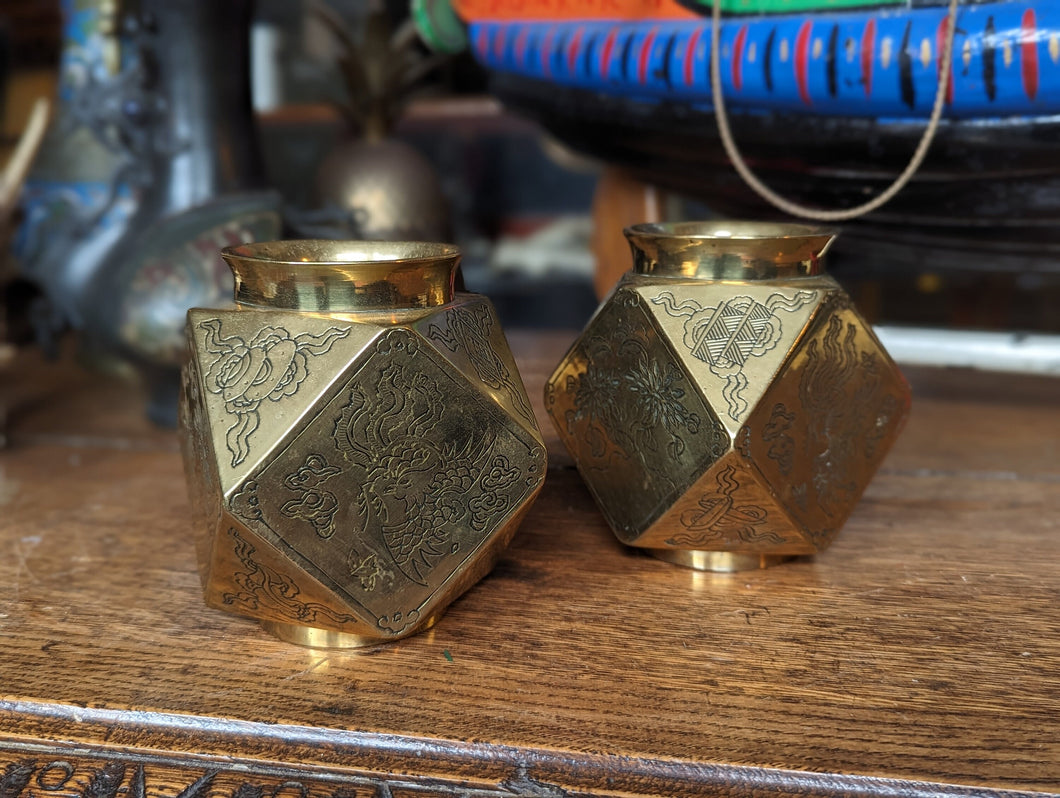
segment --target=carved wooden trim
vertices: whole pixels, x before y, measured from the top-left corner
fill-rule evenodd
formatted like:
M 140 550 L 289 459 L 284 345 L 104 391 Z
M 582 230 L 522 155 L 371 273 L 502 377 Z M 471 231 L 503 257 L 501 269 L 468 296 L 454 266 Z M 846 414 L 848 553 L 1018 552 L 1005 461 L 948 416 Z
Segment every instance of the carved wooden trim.
M 241 740 L 231 739 L 233 756 L 73 745 L 39 740 L 0 739 L 0 798 L 514 798 L 611 798 L 639 796 L 772 796 L 779 798 L 867 798 L 884 794 L 922 798 L 988 797 L 1001 798 L 1042 798 L 1055 793 L 1025 792 L 907 780 L 626 757 L 513 748 L 506 746 L 374 735 L 338 730 L 317 730 L 312 744 L 318 756 L 308 756 L 296 727 L 292 727 L 291 749 L 273 744 L 270 759 L 247 759 Z M 212 734 L 183 740 L 196 751 L 216 749 Z M 128 728 L 122 731 L 142 740 L 145 729 Z M 282 735 L 286 727 L 266 727 Z
M 59 749 L 43 750 L 35 746 L 27 746 L 21 750 L 0 750 L 0 798 L 184 798 L 407 798 L 511 798 L 514 792 L 503 787 L 489 789 L 452 780 L 328 773 L 280 766 L 211 763 L 210 767 L 191 763 L 174 764 L 162 758 L 138 753 L 105 754 L 101 753 L 72 755 Z M 567 794 L 559 789 L 556 796 Z

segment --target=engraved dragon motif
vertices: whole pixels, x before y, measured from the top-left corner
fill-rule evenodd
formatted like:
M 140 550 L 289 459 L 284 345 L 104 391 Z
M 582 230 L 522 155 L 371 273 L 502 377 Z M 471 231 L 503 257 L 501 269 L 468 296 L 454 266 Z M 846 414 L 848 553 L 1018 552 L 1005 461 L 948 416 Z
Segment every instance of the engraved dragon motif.
M 356 514 L 362 529 L 374 521 L 380 526 L 385 546 L 404 576 L 424 586 L 438 559 L 455 552 L 459 544 L 452 540 L 452 531 L 460 521 L 470 516 L 470 527 L 481 530 L 508 511 L 509 501 L 505 489 L 519 477 L 519 470 L 509 466 L 506 457 L 493 452 L 494 438 L 486 433 L 455 440 L 439 427 L 445 406 L 445 395 L 433 379 L 405 363 L 391 362 L 382 368 L 372 389 L 350 388 L 349 400 L 334 423 L 333 438 L 344 458 L 363 472 L 350 480 L 361 488 L 356 501 Z M 490 494 L 488 503 L 472 489 L 477 485 Z

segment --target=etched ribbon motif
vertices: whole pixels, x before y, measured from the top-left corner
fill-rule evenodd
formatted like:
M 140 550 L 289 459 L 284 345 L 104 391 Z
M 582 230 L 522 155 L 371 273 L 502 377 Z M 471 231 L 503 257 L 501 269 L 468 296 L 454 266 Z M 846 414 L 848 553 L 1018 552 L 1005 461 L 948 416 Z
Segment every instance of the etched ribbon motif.
M 733 496 L 740 486 L 736 479 L 736 468 L 727 465 L 716 477 L 717 491 L 703 495 L 695 509 L 685 511 L 681 516 L 681 524 L 692 534 L 678 535 L 666 541 L 670 546 L 689 545 L 702 545 L 708 542 L 728 538 L 735 538 L 748 543 L 765 542 L 775 544 L 783 543 L 784 539 L 764 526 L 768 519 L 768 512 L 762 507 L 750 504 L 736 504 Z

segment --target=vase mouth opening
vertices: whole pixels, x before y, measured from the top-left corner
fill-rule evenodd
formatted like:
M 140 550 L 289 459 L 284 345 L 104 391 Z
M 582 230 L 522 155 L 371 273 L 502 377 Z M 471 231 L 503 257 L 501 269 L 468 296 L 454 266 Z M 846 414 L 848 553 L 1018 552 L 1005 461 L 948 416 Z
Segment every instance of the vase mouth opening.
M 819 274 L 823 272 L 823 258 L 836 236 L 835 230 L 804 224 L 722 220 L 718 221 L 637 224 L 623 230 L 633 251 L 634 272 L 659 276 L 693 277 L 704 279 L 771 279 Z
M 453 300 L 456 271 L 461 257 L 459 248 L 450 244 L 433 242 L 316 240 L 310 239 L 257 242 L 227 247 L 220 252 L 235 276 L 235 302 L 243 306 L 322 312 L 348 312 L 411 309 L 444 305 Z
M 222 251 L 223 255 L 256 262 L 304 266 L 333 266 L 337 265 L 362 266 L 420 262 L 428 263 L 445 258 L 459 258 L 461 253 L 455 245 L 435 242 L 407 241 L 343 240 L 306 239 L 256 242 L 227 247 Z

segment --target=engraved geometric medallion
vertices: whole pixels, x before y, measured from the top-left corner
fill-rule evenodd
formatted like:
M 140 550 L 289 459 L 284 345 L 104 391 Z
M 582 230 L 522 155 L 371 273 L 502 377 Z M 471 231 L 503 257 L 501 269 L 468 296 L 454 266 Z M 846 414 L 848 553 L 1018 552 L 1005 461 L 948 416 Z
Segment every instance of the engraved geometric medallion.
M 694 377 L 702 380 L 702 387 L 719 398 L 719 414 L 732 431 L 744 419 L 768 384 L 768 378 L 779 366 L 824 294 L 817 290 L 778 290 L 771 286 L 740 286 L 741 295 L 732 296 L 732 289 L 724 286 L 690 291 L 686 285 L 664 290 L 657 287 L 641 291 L 661 328 L 689 356 L 688 365 Z

